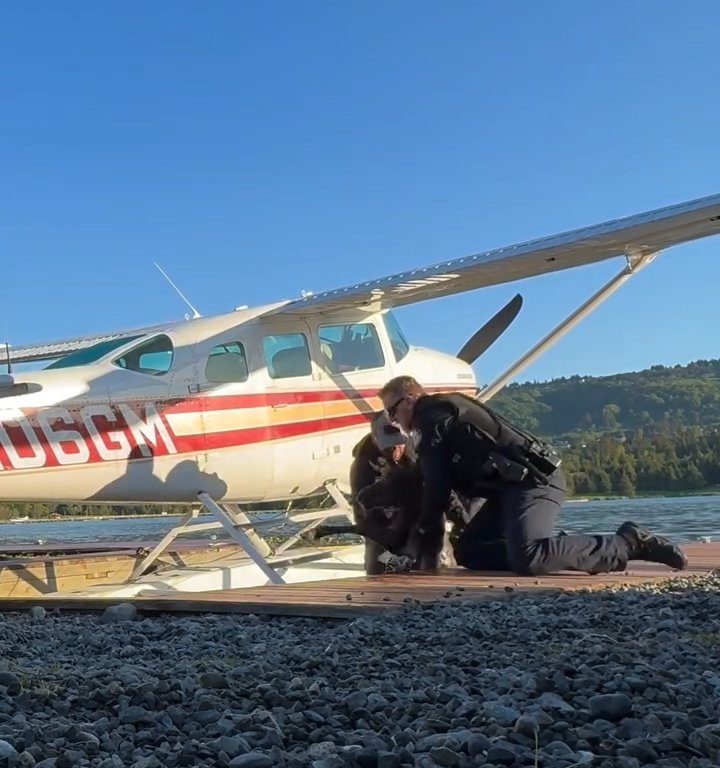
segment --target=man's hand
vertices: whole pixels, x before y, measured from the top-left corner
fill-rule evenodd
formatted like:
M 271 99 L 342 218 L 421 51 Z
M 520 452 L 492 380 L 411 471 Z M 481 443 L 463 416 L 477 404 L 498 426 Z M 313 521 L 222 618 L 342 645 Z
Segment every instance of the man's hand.
M 419 556 L 418 557 L 418 567 L 422 570 L 436 570 L 438 567 L 440 554 L 442 550 L 444 538 L 444 518 L 440 516 L 440 519 L 434 519 L 427 521 L 420 520 L 417 531 Z

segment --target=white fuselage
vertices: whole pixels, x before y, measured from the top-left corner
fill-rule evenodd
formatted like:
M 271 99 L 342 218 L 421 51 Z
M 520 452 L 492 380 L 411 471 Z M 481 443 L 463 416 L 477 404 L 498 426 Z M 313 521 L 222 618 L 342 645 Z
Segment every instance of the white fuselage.
M 26 394 L 0 396 L 0 501 L 195 502 L 199 491 L 206 491 L 217 500 L 248 502 L 308 496 L 331 479 L 347 487 L 352 447 L 368 432 L 368 419 L 382 407 L 376 393 L 389 377 L 410 373 L 431 391 L 475 391 L 473 368 L 453 356 L 407 345 L 390 314 L 352 311 L 311 317 L 264 314 L 266 307 L 192 321 L 121 344 L 95 360 L 63 367 L 63 360 L 46 370 L 14 376 L 16 384 L 28 383 Z

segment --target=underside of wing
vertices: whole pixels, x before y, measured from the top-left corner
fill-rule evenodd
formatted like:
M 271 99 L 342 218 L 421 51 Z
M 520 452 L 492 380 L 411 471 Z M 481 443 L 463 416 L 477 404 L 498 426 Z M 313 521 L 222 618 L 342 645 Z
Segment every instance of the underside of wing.
M 323 313 L 355 307 L 390 308 L 553 272 L 595 263 L 620 256 L 638 257 L 657 252 L 669 247 L 720 233 L 720 194 L 657 210 L 438 264 L 309 296 L 287 303 L 275 312 L 295 314 Z

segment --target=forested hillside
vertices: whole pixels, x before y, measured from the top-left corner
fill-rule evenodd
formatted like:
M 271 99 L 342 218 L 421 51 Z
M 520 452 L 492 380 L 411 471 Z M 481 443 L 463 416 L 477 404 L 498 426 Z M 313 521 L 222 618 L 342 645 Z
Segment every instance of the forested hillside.
M 510 419 L 548 438 L 566 440 L 573 443 L 604 434 L 621 434 L 642 429 L 649 433 L 662 433 L 694 426 L 709 427 L 720 426 L 720 360 L 700 360 L 685 366 L 656 366 L 644 371 L 600 377 L 579 377 L 562 378 L 543 383 L 512 384 L 491 400 L 491 405 Z
M 644 371 L 601 377 L 575 377 L 558 379 L 543 383 L 528 383 L 510 386 L 491 401 L 491 405 L 512 421 L 548 439 L 561 449 L 571 491 L 577 494 L 616 493 L 631 495 L 637 492 L 675 492 L 705 490 L 720 486 L 720 360 L 700 360 L 685 366 L 656 366 Z

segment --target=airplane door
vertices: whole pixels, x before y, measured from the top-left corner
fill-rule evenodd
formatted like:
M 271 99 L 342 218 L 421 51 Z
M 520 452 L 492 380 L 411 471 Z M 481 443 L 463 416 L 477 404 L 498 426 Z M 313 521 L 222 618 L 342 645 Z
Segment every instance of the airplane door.
M 323 471 L 324 479 L 335 479 L 347 489 L 353 447 L 369 430 L 369 418 L 382 407 L 376 393 L 392 375 L 391 358 L 385 346 L 377 315 L 363 319 L 341 315 L 325 320 L 317 320 L 314 326 L 315 338 L 320 350 L 320 361 L 323 377 L 323 387 L 327 393 L 324 406 L 325 418 Z
M 290 320 L 269 317 L 258 324 L 259 346 L 263 356 L 268 418 L 267 434 L 272 448 L 273 495 L 277 498 L 288 498 L 309 493 L 318 488 L 322 481 L 320 463 L 323 457 L 323 395 L 318 386 L 320 376 L 317 365 L 316 351 L 309 326 L 302 319 Z

